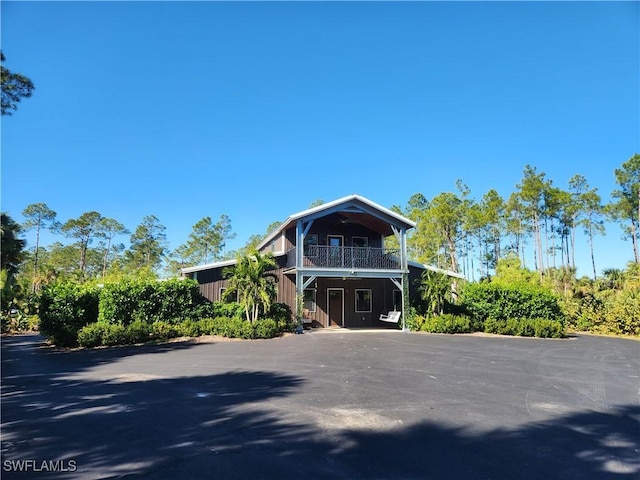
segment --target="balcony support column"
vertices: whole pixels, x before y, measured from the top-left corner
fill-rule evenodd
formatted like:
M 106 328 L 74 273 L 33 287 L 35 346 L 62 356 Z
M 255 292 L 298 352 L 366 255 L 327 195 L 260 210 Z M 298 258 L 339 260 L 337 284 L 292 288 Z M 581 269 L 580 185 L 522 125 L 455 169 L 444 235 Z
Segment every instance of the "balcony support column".
M 303 281 L 303 264 L 304 232 L 302 219 L 298 219 L 296 226 L 295 266 L 296 268 L 296 310 L 295 314 L 298 322 L 296 333 L 303 333 L 302 305 L 303 301 L 303 292 L 304 288 Z
M 402 272 L 401 282 L 402 302 L 402 324 L 403 332 L 406 328 L 405 315 L 405 307 L 408 303 L 408 289 L 404 289 L 406 284 L 408 287 L 408 272 L 409 274 L 408 265 L 407 242 L 407 235 L 406 228 L 403 227 L 399 229 L 392 225 L 392 230 L 398 241 L 400 249 L 400 264 Z

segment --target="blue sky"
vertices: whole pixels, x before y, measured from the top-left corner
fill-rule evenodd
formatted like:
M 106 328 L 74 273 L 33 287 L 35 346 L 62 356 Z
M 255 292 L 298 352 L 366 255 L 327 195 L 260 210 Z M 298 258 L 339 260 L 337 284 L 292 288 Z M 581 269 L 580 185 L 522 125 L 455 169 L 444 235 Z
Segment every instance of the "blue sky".
M 506 198 L 520 181 L 525 164 L 533 165 L 561 188 L 578 172 L 607 200 L 616 187 L 613 171 L 640 149 L 639 2 L 352 2 L 1 2 L 2 46 L 8 69 L 28 75 L 37 86 L 33 97 L 22 102 L 14 116 L 2 118 L 2 209 L 21 222 L 21 212 L 29 203 L 46 202 L 63 222 L 93 209 L 134 229 L 145 215 L 154 214 L 166 227 L 171 249 L 185 242 L 193 224 L 205 216 L 229 215 L 237 236 L 230 248 L 241 247 L 251 234 L 262 233 L 269 224 L 308 207 L 316 198 L 328 201 L 356 192 L 386 207 L 405 204 L 415 192 L 430 198 L 444 191 L 454 191 L 456 179 L 464 180 L 477 200 L 492 187 Z M 622 267 L 633 257 L 630 242 L 620 241 L 621 229 L 614 224 L 596 242 L 597 268 Z M 581 274 L 590 274 L 586 241 L 581 237 L 578 259 Z

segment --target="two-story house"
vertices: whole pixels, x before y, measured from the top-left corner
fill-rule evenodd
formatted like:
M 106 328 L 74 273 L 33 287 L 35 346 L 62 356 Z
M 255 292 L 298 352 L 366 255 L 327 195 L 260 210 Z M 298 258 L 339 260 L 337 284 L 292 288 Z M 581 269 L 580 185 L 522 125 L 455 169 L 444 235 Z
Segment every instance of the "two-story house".
M 317 327 L 389 327 L 389 323 L 380 320 L 380 316 L 391 311 L 404 312 L 406 299 L 401 293 L 406 286 L 409 297 L 415 294 L 415 281 L 425 268 L 435 268 L 408 261 L 407 252 L 407 231 L 415 226 L 414 222 L 361 196 L 351 195 L 292 215 L 264 239 L 258 247 L 260 253 L 272 252 L 277 262 L 277 301 L 285 303 L 296 313 L 296 298 L 302 298 L 304 323 Z M 212 301 L 219 301 L 227 283 L 222 274 L 224 267 L 236 264 L 234 260 L 187 268 L 182 270 L 184 276 L 198 280 L 203 295 Z M 398 322 L 403 325 L 404 318 L 402 314 Z

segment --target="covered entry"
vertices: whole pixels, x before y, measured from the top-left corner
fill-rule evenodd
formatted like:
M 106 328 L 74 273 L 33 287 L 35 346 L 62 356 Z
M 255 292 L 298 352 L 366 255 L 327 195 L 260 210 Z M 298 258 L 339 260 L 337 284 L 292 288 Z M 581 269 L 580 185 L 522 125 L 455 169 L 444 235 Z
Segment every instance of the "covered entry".
M 402 298 L 402 282 L 381 278 L 360 278 L 310 277 L 304 282 L 303 297 L 303 317 L 305 325 L 315 327 L 377 328 L 396 328 L 398 324 L 380 321 L 380 315 L 388 313 L 395 310 L 399 312 L 403 311 Z M 400 320 L 399 326 L 403 326 Z

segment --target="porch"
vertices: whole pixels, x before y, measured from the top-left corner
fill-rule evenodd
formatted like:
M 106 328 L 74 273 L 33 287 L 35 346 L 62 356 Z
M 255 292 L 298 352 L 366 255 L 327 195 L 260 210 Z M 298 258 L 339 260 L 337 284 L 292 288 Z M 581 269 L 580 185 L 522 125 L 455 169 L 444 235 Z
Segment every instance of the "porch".
M 386 314 L 390 311 L 402 311 L 402 295 L 399 286 L 388 278 L 374 278 L 305 276 L 305 281 L 302 298 L 302 319 L 305 327 L 325 327 L 397 329 L 403 325 L 401 321 L 393 324 L 379 320 L 381 314 Z
M 370 247 L 336 246 L 312 245 L 305 248 L 302 257 L 302 268 L 321 268 L 355 270 L 361 269 L 366 270 L 401 270 L 400 253 L 399 249 L 378 248 Z M 294 247 L 287 252 L 286 268 L 296 267 L 296 248 Z

